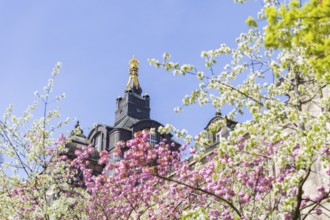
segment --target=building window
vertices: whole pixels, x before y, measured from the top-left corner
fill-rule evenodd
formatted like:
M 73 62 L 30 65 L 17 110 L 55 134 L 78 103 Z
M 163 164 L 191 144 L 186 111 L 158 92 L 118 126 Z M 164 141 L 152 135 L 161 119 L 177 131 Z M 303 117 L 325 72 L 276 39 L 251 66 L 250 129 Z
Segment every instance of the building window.
M 221 138 L 226 138 L 228 137 L 231 130 L 230 128 L 226 127 L 223 128 L 215 134 L 215 140 L 216 144 L 218 142 L 220 142 Z
M 222 131 L 221 134 L 222 132 L 221 136 L 224 138 L 227 138 L 228 137 L 231 130 L 229 127 L 225 127 Z
M 216 144 L 218 142 L 220 142 L 221 138 L 221 131 L 220 131 L 216 133 L 215 140 Z
M 157 142 L 157 137 L 155 133 L 151 133 L 149 138 L 148 141 L 150 143 L 153 145 L 155 145 Z
M 103 147 L 102 146 L 102 134 L 98 134 L 95 138 L 95 142 L 94 145 L 97 151 L 101 152 Z

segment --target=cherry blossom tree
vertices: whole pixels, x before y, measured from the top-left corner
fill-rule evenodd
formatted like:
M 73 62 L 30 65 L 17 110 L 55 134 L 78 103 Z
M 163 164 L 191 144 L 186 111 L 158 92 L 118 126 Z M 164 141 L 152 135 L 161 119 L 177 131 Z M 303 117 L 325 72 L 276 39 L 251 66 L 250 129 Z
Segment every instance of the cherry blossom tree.
M 55 67 L 49 80 L 42 93 L 36 92 L 37 97 L 42 101 L 43 116 L 38 119 L 33 119 L 33 113 L 35 113 L 38 107 L 38 102 L 33 103 L 24 113 L 22 117 L 18 117 L 13 114 L 13 106 L 9 107 L 0 122 L 0 150 L 4 159 L 0 169 L 0 213 L 2 219 L 60 219 L 64 218 L 77 219 L 81 219 L 86 213 L 84 209 L 84 198 L 89 195 L 85 191 L 72 185 L 69 180 L 75 175 L 66 161 L 65 156 L 61 156 L 67 140 L 63 135 L 57 139 L 53 138 L 54 132 L 62 127 L 69 120 L 59 120 L 59 108 L 52 108 L 51 104 L 55 101 L 60 101 L 65 95 L 60 95 L 53 98 L 52 93 L 54 81 L 60 70 L 61 64 L 59 63 Z
M 202 106 L 211 105 L 220 113 L 224 106 L 231 106 L 233 110 L 220 120 L 210 126 L 210 132 L 216 132 L 225 126 L 227 120 L 235 120 L 239 114 L 249 115 L 250 119 L 237 124 L 227 138 L 222 138 L 211 156 L 205 155 L 206 148 L 211 144 L 205 130 L 194 138 L 170 125 L 160 128 L 159 132 L 172 132 L 186 141 L 181 150 L 194 141 L 191 152 L 195 152 L 193 162 L 180 161 L 180 152 L 171 151 L 171 146 L 163 142 L 153 146 L 147 142 L 149 134 L 146 130 L 137 134 L 133 140 L 117 145 L 116 151 L 121 160 L 116 162 L 109 162 L 110 155 L 106 152 L 101 153 L 100 164 L 107 164 L 103 175 L 93 177 L 89 168 L 82 167 L 87 190 L 91 195 L 88 210 L 92 214 L 90 218 L 119 219 L 291 219 L 330 219 L 329 197 L 330 191 L 329 106 L 330 101 L 329 88 L 327 77 L 328 68 L 319 68 L 329 57 L 326 51 L 318 57 L 309 51 L 314 51 L 313 44 L 327 41 L 329 35 L 321 33 L 317 35 L 318 39 L 307 46 L 299 37 L 295 38 L 295 33 L 305 33 L 307 38 L 311 35 L 300 31 L 306 27 L 299 16 L 292 19 L 290 23 L 282 23 L 276 26 L 276 39 L 285 39 L 290 42 L 290 46 L 271 40 L 271 28 L 278 23 L 274 22 L 274 11 L 278 10 L 284 21 L 293 13 L 284 10 L 298 10 L 294 0 L 288 6 L 277 1 L 265 0 L 257 20 L 248 17 L 247 23 L 252 28 L 246 33 L 242 33 L 237 39 L 237 47 L 230 47 L 224 44 L 216 49 L 202 52 L 201 56 L 205 59 L 205 70 L 198 70 L 194 65 L 176 63 L 170 60 L 170 54 L 164 53 L 163 60 L 149 59 L 150 64 L 171 72 L 175 75 L 195 75 L 199 81 L 198 88 L 183 98 L 183 106 L 177 108 L 178 112 L 187 106 L 198 103 Z M 323 13 L 319 25 L 328 26 L 329 12 L 323 8 L 316 8 Z M 216 72 L 215 65 L 221 64 L 223 56 L 231 56 L 231 62 L 225 65 L 222 71 Z M 81 164 L 88 156 L 83 149 L 76 153 Z M 269 22 L 263 27 L 259 27 L 265 19 Z M 328 8 L 328 1 L 319 2 Z M 318 7 L 317 2 L 313 1 L 314 6 Z

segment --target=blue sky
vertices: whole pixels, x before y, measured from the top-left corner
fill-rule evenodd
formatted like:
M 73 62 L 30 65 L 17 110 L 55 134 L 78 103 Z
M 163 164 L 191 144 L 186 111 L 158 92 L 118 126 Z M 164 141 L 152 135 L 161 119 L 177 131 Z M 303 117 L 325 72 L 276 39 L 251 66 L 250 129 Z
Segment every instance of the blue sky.
M 114 121 L 115 101 L 118 96 L 122 95 L 128 79 L 128 62 L 134 54 L 140 61 L 139 79 L 144 93 L 151 95 L 151 117 L 164 124 L 170 123 L 181 129 L 185 128 L 194 135 L 205 127 L 209 119 L 214 116 L 214 108 L 187 107 L 181 114 L 174 113 L 173 108 L 181 104 L 181 98 L 198 86 L 198 80 L 191 76 L 175 77 L 170 74 L 148 65 L 147 58 L 161 59 L 163 52 L 171 53 L 173 61 L 195 64 L 199 69 L 203 69 L 203 60 L 199 57 L 202 50 L 216 49 L 222 42 L 232 46 L 235 45 L 235 38 L 248 29 L 244 22 L 249 15 L 255 15 L 261 4 L 256 0 L 243 5 L 231 1 L 211 0 L 138 0 L 123 0 L 119 1 L 107 0 L 64 0 L 48 1 L 42 0 L 18 1 L 14 0 L 6 1 L 0 0 L 0 109 L 1 116 L 8 104 L 14 104 L 17 116 L 36 99 L 33 94 L 35 90 L 41 90 L 46 83 L 57 60 L 64 64 L 55 84 L 55 93 L 66 92 L 66 97 L 60 105 L 62 117 L 78 118 L 86 134 L 93 123 L 99 123 L 112 125 Z M 73 121 L 70 126 L 63 129 L 63 132 L 69 131 L 73 125 Z

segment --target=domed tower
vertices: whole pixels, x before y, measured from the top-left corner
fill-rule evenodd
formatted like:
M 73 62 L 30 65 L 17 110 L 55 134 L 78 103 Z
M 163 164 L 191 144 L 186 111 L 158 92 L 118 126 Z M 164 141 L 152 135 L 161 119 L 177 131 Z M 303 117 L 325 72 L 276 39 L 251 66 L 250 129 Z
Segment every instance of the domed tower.
M 129 76 L 127 84 L 126 84 L 123 97 L 118 97 L 116 101 L 115 121 L 113 126 L 98 124 L 92 129 L 87 137 L 89 141 L 98 151 L 105 150 L 109 151 L 110 155 L 118 141 L 126 141 L 132 139 L 135 133 L 144 130 L 157 129 L 163 125 L 159 122 L 150 118 L 150 99 L 149 95 L 142 95 L 142 89 L 138 78 L 139 62 L 134 56 L 129 62 Z M 173 135 L 169 134 L 162 135 L 156 132 L 156 134 L 152 134 L 149 141 L 154 144 L 160 141 L 165 138 L 170 142 Z
M 141 96 L 142 92 L 142 89 L 139 82 L 138 77 L 138 68 L 139 62 L 134 56 L 129 62 L 130 67 L 129 70 L 129 77 L 128 82 L 125 88 L 125 93 L 124 97 L 117 97 L 117 105 L 115 115 L 115 121 L 114 126 L 116 127 L 127 128 L 139 120 L 146 119 L 150 119 L 150 99 L 149 95 Z

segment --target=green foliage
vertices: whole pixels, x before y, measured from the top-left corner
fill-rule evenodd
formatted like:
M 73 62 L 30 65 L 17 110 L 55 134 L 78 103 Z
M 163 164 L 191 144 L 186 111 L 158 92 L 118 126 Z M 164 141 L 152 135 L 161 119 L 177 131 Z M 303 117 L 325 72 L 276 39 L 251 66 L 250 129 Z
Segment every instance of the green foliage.
M 257 27 L 257 23 L 254 19 L 254 18 L 250 16 L 251 17 L 248 17 L 247 21 L 246 19 L 246 24 L 251 27 Z
M 313 0 L 300 7 L 300 1 L 294 0 L 287 5 L 283 4 L 279 5 L 274 4 L 266 7 L 265 10 L 265 16 L 267 19 L 268 24 L 266 28 L 265 47 L 267 48 L 284 49 L 291 49 L 295 47 L 303 48 L 305 56 L 309 58 L 308 61 L 312 67 L 312 70 L 318 79 L 330 82 L 330 75 L 329 71 L 330 67 L 330 49 L 329 45 L 330 27 L 330 0 Z

